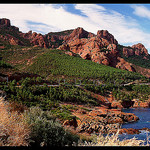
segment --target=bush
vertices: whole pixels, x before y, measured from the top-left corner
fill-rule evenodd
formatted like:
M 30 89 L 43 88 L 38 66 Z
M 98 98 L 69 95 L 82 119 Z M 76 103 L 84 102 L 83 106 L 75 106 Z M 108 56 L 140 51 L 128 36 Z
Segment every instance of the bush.
M 28 146 L 29 144 L 28 140 L 29 138 L 30 129 L 29 126 L 25 120 L 24 116 L 15 111 L 10 111 L 11 109 L 9 103 L 4 102 L 2 98 L 0 98 L 0 146 Z
M 51 113 L 50 111 L 43 111 L 38 107 L 32 107 L 29 109 L 30 110 L 25 112 L 25 115 L 28 121 L 28 122 L 31 126 L 31 140 L 35 142 L 33 142 L 29 143 L 33 146 L 63 146 L 67 145 L 71 146 L 74 142 L 77 143 L 78 139 L 78 137 L 74 135 L 73 135 L 68 131 L 64 129 L 61 125 Z

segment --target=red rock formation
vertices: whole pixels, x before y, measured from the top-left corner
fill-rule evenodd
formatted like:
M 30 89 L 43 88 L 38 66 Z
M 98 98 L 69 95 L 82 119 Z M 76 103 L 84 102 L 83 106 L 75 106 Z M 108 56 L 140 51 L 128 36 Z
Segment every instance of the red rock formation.
M 38 34 L 35 32 L 30 31 L 27 33 L 23 33 L 18 30 L 20 29 L 14 26 L 11 26 L 10 20 L 8 19 L 2 18 L 4 19 L 0 19 L 0 30 L 7 30 L 8 34 L 4 35 L 0 34 L 0 40 L 3 41 L 7 41 L 12 45 L 27 45 L 27 46 L 31 45 L 35 47 L 50 48 L 57 48 L 61 50 L 66 50 L 71 51 L 78 54 L 84 59 L 92 60 L 94 62 L 101 64 L 107 65 L 118 68 L 131 71 L 135 71 L 140 73 L 148 77 L 150 77 L 150 69 L 136 69 L 139 68 L 139 67 L 127 62 L 122 58 L 121 59 L 120 53 L 118 49 L 118 43 L 117 41 L 112 34 L 111 34 L 106 30 L 101 30 L 97 31 L 97 35 L 94 34 L 90 32 L 85 31 L 83 28 L 79 27 L 73 30 L 68 30 L 60 32 L 51 32 L 47 34 L 43 35 L 42 34 Z M 148 59 L 148 54 L 149 56 L 147 49 L 141 43 L 137 43 L 139 44 L 133 45 L 131 48 L 127 47 L 129 48 L 124 47 L 123 50 L 123 55 L 127 57 L 129 57 L 135 55 L 143 55 L 144 53 L 143 59 Z M 70 55 L 72 55 L 73 54 L 66 52 Z M 11 33 L 15 33 L 14 35 Z
M 95 34 L 85 31 L 83 28 L 79 27 L 73 30 L 73 31 L 69 36 L 65 37 L 64 41 L 65 43 L 73 40 L 78 39 L 91 37 L 95 36 L 93 35 Z
M 121 103 L 113 101 L 111 103 L 111 107 L 114 108 L 121 108 L 122 110 L 123 106 L 121 104 Z
M 123 55 L 127 57 L 132 56 L 135 54 L 134 50 L 130 48 L 125 48 L 124 46 L 123 51 Z
M 140 133 L 139 129 L 127 128 L 123 128 L 119 130 L 119 134 L 125 133 L 130 134 L 139 134 Z
M 134 45 L 131 47 L 135 49 L 135 55 L 138 55 L 139 56 L 143 54 L 148 55 L 148 51 L 144 46 L 143 44 L 139 43 Z
M 1 19 L 0 20 L 0 26 L 4 26 L 9 27 L 11 26 L 10 21 L 9 19 L 3 18 Z
M 108 32 L 107 30 L 98 30 L 97 35 L 99 38 L 101 38 L 105 45 L 105 46 L 108 46 L 108 44 L 118 44 L 117 40 L 114 38 L 114 36 Z M 104 40 L 104 39 L 106 39 Z M 106 40 L 106 41 L 105 41 Z
M 123 50 L 123 55 L 127 57 L 136 55 L 139 56 L 146 55 L 142 58 L 147 59 L 149 58 L 145 57 L 149 55 L 148 53 L 148 50 L 145 48 L 143 44 L 139 43 L 134 45 L 130 48 L 129 46 L 128 48 L 124 47 Z
M 140 108 L 138 107 L 143 108 L 149 108 L 150 106 L 150 100 L 144 101 L 146 102 L 139 101 L 135 99 L 133 99 L 134 104 L 133 105 L 132 107 L 135 108 Z
M 135 69 L 132 64 L 127 62 L 122 58 L 121 57 L 117 48 L 118 41 L 117 43 L 117 41 L 112 34 L 111 34 L 106 30 L 99 30 L 97 33 L 97 35 L 95 35 L 86 31 L 82 28 L 77 28 L 67 37 L 65 37 L 64 44 L 59 47 L 58 49 L 63 50 L 69 50 L 80 55 L 83 59 L 88 59 L 100 64 L 108 65 L 110 66 L 119 68 L 125 70 L 134 71 L 135 73 Z M 135 52 L 132 50 L 124 49 L 124 54 L 128 55 L 128 56 L 133 54 L 131 53 Z
M 84 30 L 83 28 L 77 28 L 67 37 L 65 39 L 64 44 L 59 47 L 58 49 L 63 50 L 67 49 L 75 53 L 78 53 L 83 59 L 87 59 L 91 60 L 100 64 L 109 65 L 110 65 L 110 60 L 108 56 L 107 55 L 109 52 L 112 56 L 116 57 L 117 53 L 118 55 L 117 46 L 114 44 L 117 44 L 117 42 L 111 34 L 107 31 L 106 30 L 98 31 L 97 36 Z M 106 50 L 106 52 L 101 51 L 103 47 L 108 46 L 108 50 Z M 109 51 L 110 49 L 110 53 Z
M 116 131 L 120 128 L 120 124 L 125 123 L 123 122 L 128 122 L 137 121 L 139 118 L 133 114 L 131 113 L 125 113 L 120 111 L 116 109 L 105 109 L 100 108 L 99 110 L 93 110 L 88 113 L 83 113 L 85 114 L 79 115 L 79 111 L 74 114 L 78 114 L 77 117 L 80 118 L 80 121 L 78 125 L 77 131 L 80 132 L 85 132 L 90 133 L 90 134 L 94 132 L 99 133 L 111 133 L 118 132 Z M 79 117 L 83 116 L 82 117 L 82 118 Z M 69 124 L 68 122 L 67 124 Z
M 123 69 L 121 70 L 126 70 L 135 72 L 135 69 L 132 65 L 132 64 L 124 60 L 124 59 L 120 57 L 116 58 L 118 59 L 118 64 L 117 62 L 116 68 Z

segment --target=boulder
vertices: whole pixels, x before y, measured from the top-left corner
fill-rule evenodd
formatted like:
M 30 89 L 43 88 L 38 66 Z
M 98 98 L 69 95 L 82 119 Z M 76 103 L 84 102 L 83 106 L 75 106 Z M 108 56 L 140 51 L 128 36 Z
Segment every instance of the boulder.
M 118 102 L 112 101 L 111 103 L 111 107 L 114 108 L 123 108 L 123 107 L 120 102 Z
M 66 125 L 73 126 L 75 129 L 78 125 L 79 120 L 77 123 L 76 117 L 73 117 L 73 119 L 64 121 L 63 125 L 66 126 Z
M 122 118 L 124 122 L 134 122 L 139 120 L 139 116 L 138 118 L 135 114 L 131 113 L 123 113 L 122 111 L 123 117 L 124 118 Z

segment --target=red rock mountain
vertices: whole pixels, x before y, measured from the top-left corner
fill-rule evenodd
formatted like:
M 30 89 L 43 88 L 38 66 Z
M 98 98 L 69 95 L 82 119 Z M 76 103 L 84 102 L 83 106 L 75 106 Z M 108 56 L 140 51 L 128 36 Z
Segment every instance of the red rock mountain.
M 84 30 L 83 28 L 77 28 L 65 39 L 63 45 L 62 45 L 57 49 L 64 50 L 68 50 L 78 54 L 84 59 L 88 59 L 100 64 L 108 65 L 114 67 L 135 72 L 135 69 L 132 64 L 124 60 L 121 56 L 118 49 L 118 41 L 114 38 L 115 37 L 106 30 L 99 30 L 96 35 L 93 34 Z M 127 50 L 126 54 L 124 49 L 124 55 L 130 53 L 130 49 L 127 49 Z M 145 50 L 143 46 L 142 48 L 143 52 L 146 52 L 146 48 Z M 136 47 L 138 51 L 139 48 L 140 47 Z
M 70 34 L 72 31 L 73 30 L 69 30 L 60 32 L 51 32 L 47 34 L 43 35 L 42 34 L 30 31 L 27 33 L 22 33 L 22 32 L 18 30 L 20 29 L 16 27 L 11 25 L 11 23 L 9 19 L 3 18 L 4 19 L 0 19 L 0 41 L 4 42 L 8 42 L 8 44 L 13 45 L 20 45 L 29 46 L 29 45 L 42 47 L 43 48 L 55 48 L 59 47 L 62 43 L 66 35 Z
M 6 46 L 1 44 L 4 42 L 8 42 L 8 44 L 13 45 L 38 46 L 44 48 L 57 48 L 61 50 L 67 50 L 66 54 L 68 54 L 72 56 L 74 56 L 73 52 L 74 53 L 79 54 L 83 59 L 87 59 L 97 63 L 106 65 L 125 70 L 133 71 L 134 72 L 138 72 L 149 77 L 150 77 L 150 69 L 143 69 L 143 72 L 141 66 L 140 69 L 136 69 L 140 67 L 138 67 L 129 62 L 124 59 L 124 57 L 128 58 L 129 57 L 140 56 L 143 58 L 141 59 L 149 60 L 150 56 L 148 53 L 147 49 L 145 48 L 143 44 L 139 43 L 132 46 L 133 47 L 128 47 L 122 46 L 122 50 L 121 51 L 120 46 L 114 36 L 111 34 L 106 30 L 98 30 L 96 35 L 90 32 L 85 31 L 83 28 L 79 27 L 73 30 L 68 30 L 60 32 L 51 32 L 47 34 L 43 35 L 42 34 L 30 31 L 27 33 L 23 33 L 16 27 L 11 25 L 10 20 L 8 19 L 2 18 L 4 19 L 0 19 L 0 48 L 4 48 Z

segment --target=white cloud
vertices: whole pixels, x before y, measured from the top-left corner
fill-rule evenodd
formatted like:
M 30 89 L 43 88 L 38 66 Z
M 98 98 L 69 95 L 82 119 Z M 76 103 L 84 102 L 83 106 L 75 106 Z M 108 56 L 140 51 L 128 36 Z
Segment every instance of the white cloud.
M 150 10 L 145 7 L 141 5 L 131 5 L 131 8 L 135 9 L 134 10 L 134 12 L 133 13 L 138 16 L 143 17 L 150 19 Z
M 85 15 L 86 15 L 89 20 L 89 22 L 91 22 L 95 25 L 98 30 L 103 29 L 105 29 L 109 31 L 109 32 L 113 34 L 120 44 L 124 44 L 126 45 L 130 44 L 131 45 L 140 42 L 146 45 L 148 49 L 149 47 L 150 49 L 150 43 L 149 45 L 148 39 L 150 38 L 150 34 L 146 33 L 145 33 L 138 28 L 140 27 L 139 25 L 136 21 L 136 20 L 128 16 L 124 16 L 121 14 L 113 10 L 107 10 L 104 8 L 100 7 L 96 9 L 95 10 L 92 4 L 92 7 L 80 4 L 77 4 L 75 8 L 80 10 Z
M 101 29 L 107 30 L 112 34 L 113 34 L 120 44 L 128 45 L 129 44 L 131 45 L 140 42 L 145 44 L 146 48 L 150 48 L 150 45 L 148 39 L 150 39 L 150 34 L 144 32 L 139 28 L 140 26 L 136 21 L 136 20 L 128 16 L 125 16 L 113 10 L 108 10 L 104 7 L 99 5 L 93 4 L 74 4 L 74 8 L 82 13 L 78 14 L 72 13 L 67 11 L 67 6 L 60 5 L 44 4 L 0 4 L 0 14 L 1 18 L 6 18 L 10 19 L 12 24 L 18 27 L 23 32 L 27 32 L 31 30 L 38 32 L 44 33 L 73 29 L 78 27 L 82 27 L 86 30 L 90 32 L 97 33 L 97 30 L 103 30 Z M 140 7 L 141 13 L 142 11 L 142 16 L 146 16 L 149 11 L 144 9 L 146 8 Z M 139 7 L 134 6 L 134 13 L 140 14 Z

